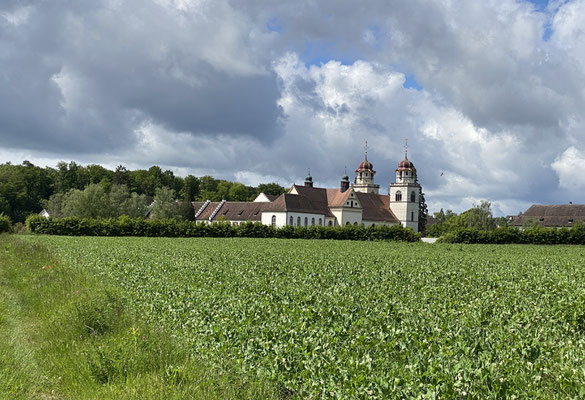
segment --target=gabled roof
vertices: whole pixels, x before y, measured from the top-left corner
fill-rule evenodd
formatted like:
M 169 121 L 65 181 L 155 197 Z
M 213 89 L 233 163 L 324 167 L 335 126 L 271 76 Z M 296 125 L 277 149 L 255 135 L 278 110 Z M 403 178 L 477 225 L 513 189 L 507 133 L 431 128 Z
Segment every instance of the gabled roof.
M 352 192 L 352 189 L 349 189 L 343 192 L 339 189 L 326 189 L 328 205 L 330 207 L 336 208 L 345 206 L 347 200 Z
M 382 195 L 371 193 L 355 192 L 362 207 L 362 221 L 381 221 L 393 223 L 400 223 L 400 222 L 390 209 L 390 197 L 387 195 Z
M 333 215 L 327 206 L 327 203 L 322 201 L 313 201 L 307 196 L 299 194 L 300 195 L 295 194 L 285 193 L 280 196 L 270 204 L 270 207 L 266 209 L 266 211 L 281 212 L 289 211 L 290 212 L 295 212 L 317 214 L 322 214 L 326 216 L 333 217 Z M 323 190 L 325 189 L 311 188 L 307 189 L 314 189 Z M 302 187 L 302 188 L 306 189 L 308 188 Z M 315 194 L 316 192 L 311 193 Z
M 217 212 L 213 217 L 212 220 L 216 220 L 222 217 L 231 221 L 261 221 L 261 213 L 269 207 L 271 203 L 261 202 L 229 202 L 225 201 L 221 206 Z M 220 204 L 220 202 L 210 202 L 196 219 L 199 220 L 210 220 L 208 219 Z M 204 202 L 194 202 L 193 205 L 196 212 L 203 206 Z
M 521 215 L 513 220 L 511 224 L 515 226 L 521 226 L 532 223 L 536 223 L 544 226 L 557 227 L 569 227 L 574 225 L 578 222 L 585 222 L 585 205 L 580 205 L 566 204 L 564 205 L 533 205 Z
M 266 201 L 271 202 L 275 200 L 278 196 L 279 195 L 273 195 L 262 193 L 261 193 L 252 201 L 257 202 L 264 202 Z

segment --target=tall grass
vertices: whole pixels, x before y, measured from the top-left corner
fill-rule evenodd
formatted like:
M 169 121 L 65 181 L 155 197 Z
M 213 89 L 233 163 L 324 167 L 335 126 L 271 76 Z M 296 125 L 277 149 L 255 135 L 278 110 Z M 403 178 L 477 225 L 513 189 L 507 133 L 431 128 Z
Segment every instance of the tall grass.
M 228 360 L 224 369 L 210 368 L 202 361 L 192 356 L 188 348 L 170 333 L 159 327 L 147 325 L 127 307 L 119 288 L 94 280 L 80 270 L 61 262 L 57 256 L 42 245 L 27 243 L 14 236 L 0 235 L 0 344 L 0 398 L 23 399 L 231 399 L 239 398 L 266 399 L 283 397 L 277 390 L 255 379 L 230 370 Z

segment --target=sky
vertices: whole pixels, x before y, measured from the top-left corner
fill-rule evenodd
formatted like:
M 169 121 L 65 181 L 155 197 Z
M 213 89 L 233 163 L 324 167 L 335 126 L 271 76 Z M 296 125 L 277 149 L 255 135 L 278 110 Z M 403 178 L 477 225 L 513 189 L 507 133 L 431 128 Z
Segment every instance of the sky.
M 490 201 L 495 215 L 515 215 L 534 204 L 585 203 L 585 0 L 481 0 L 294 0 L 1 0 L 0 5 L 0 163 L 29 161 L 42 166 L 55 166 L 60 160 L 144 169 L 156 164 L 179 175 L 210 175 L 251 185 L 276 181 L 286 187 L 303 181 L 309 168 L 317 187 L 337 187 L 346 167 L 350 178 L 364 157 L 365 140 L 381 191 L 386 194 L 408 138 L 408 157 L 416 167 L 430 213 L 442 208 L 461 212 L 484 200 Z

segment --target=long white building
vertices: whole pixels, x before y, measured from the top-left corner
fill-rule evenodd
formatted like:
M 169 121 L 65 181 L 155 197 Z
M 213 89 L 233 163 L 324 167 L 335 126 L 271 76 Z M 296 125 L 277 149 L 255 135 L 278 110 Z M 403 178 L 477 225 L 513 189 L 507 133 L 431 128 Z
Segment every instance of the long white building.
M 368 161 L 366 152 L 364 160 L 355 171 L 354 183 L 350 183 L 347 174 L 343 176 L 338 188 L 321 188 L 313 187 L 312 177 L 308 174 L 303 185 L 292 185 L 288 192 L 274 198 L 262 194 L 253 202 L 194 202 L 195 221 L 203 223 L 210 223 L 216 221 L 228 221 L 234 225 L 250 221 L 279 227 L 287 225 L 300 226 L 337 226 L 356 225 L 373 226 L 401 224 L 418 232 L 418 217 L 421 189 L 414 164 L 406 157 L 397 165 L 395 182 L 389 185 L 389 194 L 385 195 L 379 194 L 379 185 L 374 182 L 375 171 L 372 163 Z

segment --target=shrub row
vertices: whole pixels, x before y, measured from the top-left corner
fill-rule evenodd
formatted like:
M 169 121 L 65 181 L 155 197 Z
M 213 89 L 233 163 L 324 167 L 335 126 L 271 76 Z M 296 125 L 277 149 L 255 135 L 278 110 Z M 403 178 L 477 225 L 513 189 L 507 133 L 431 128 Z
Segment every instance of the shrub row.
M 554 228 L 532 227 L 522 230 L 511 227 L 502 227 L 489 231 L 481 231 L 474 229 L 467 228 L 458 230 L 454 232 L 447 233 L 440 237 L 439 241 L 445 243 L 465 243 L 469 244 L 473 243 L 484 244 L 543 244 L 547 245 L 562 244 L 572 244 L 581 245 L 585 244 L 585 225 L 581 224 L 577 224 L 571 228 L 562 228 L 558 229 Z
M 285 226 L 280 228 L 249 222 L 238 225 L 232 225 L 228 223 L 198 224 L 191 221 L 179 221 L 171 219 L 158 219 L 148 220 L 123 216 L 117 219 L 101 219 L 70 217 L 60 219 L 46 218 L 35 215 L 28 218 L 26 222 L 27 227 L 30 232 L 42 234 L 77 236 L 137 236 L 160 237 L 234 237 L 279 238 L 328 239 L 341 240 L 389 240 L 414 242 L 420 240 L 420 234 L 401 226 L 379 226 L 366 228 L 362 226 L 327 227 L 317 226 L 307 227 Z

